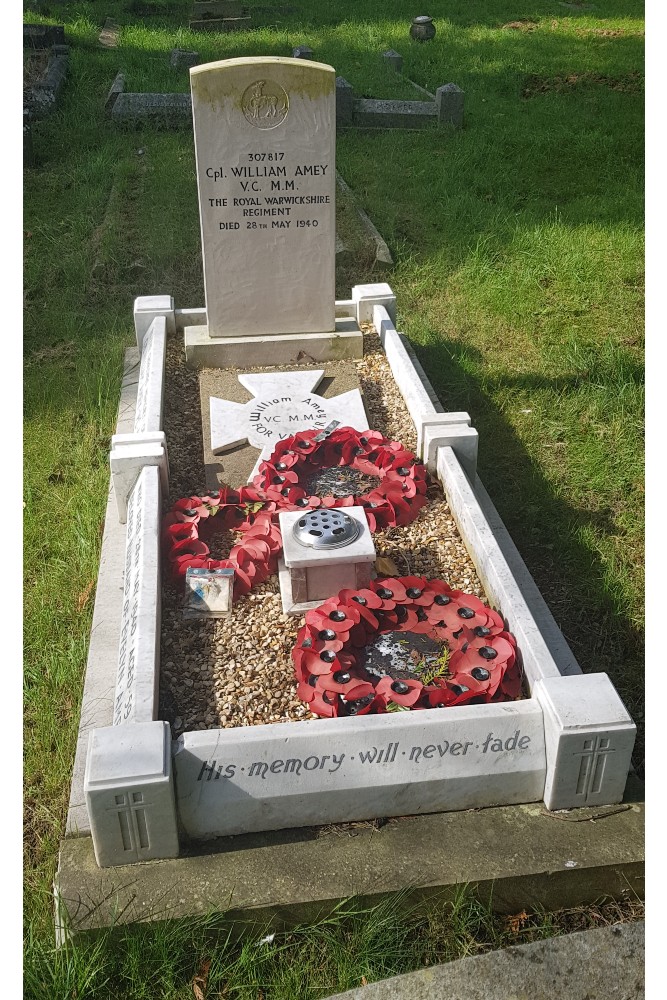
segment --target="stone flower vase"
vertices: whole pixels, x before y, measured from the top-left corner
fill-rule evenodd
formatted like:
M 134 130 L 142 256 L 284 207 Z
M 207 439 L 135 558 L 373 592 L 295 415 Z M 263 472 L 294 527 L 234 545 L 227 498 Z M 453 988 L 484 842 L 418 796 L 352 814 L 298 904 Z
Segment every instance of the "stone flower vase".
M 421 42 L 430 40 L 436 35 L 436 29 L 431 16 L 421 15 L 414 18 L 411 24 L 410 31 L 410 36 L 415 40 Z

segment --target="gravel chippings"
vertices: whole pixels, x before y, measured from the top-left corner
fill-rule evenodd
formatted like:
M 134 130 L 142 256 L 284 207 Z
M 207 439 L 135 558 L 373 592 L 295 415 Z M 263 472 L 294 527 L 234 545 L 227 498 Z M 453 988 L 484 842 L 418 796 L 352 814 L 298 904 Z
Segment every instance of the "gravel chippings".
M 295 721 L 317 718 L 297 697 L 290 653 L 304 618 L 283 615 L 276 574 L 234 605 L 230 618 L 186 621 L 182 619 L 181 594 L 166 578 L 163 587 L 161 644 L 160 717 L 170 722 L 174 736 L 189 731 Z M 401 575 L 413 574 L 445 579 L 454 587 L 485 597 L 480 583 L 439 485 L 435 481 L 428 489 L 429 502 L 410 526 L 389 529 L 374 536 L 378 556 L 393 561 Z M 208 491 L 205 485 L 198 374 L 186 367 L 179 336 L 168 340 L 165 385 L 164 427 L 169 447 L 170 493 L 165 512 L 179 498 Z M 355 362 L 371 427 L 415 450 L 416 432 L 376 334 L 364 329 L 364 358 Z M 229 549 L 213 547 L 213 557 L 223 558 Z

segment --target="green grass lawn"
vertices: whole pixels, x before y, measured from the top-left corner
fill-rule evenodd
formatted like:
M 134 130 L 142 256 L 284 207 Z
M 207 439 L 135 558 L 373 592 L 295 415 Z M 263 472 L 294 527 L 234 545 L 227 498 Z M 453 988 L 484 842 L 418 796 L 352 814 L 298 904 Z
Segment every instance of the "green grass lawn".
M 135 295 L 172 293 L 178 308 L 204 305 L 192 133 L 116 130 L 103 115 L 104 98 L 118 70 L 125 72 L 127 91 L 186 91 L 188 74 L 169 69 L 171 47 L 196 49 L 204 61 L 244 55 L 291 55 L 292 47 L 307 43 L 363 96 L 420 99 L 406 83 L 387 70 L 380 53 L 392 47 L 404 56 L 404 75 L 429 90 L 453 81 L 465 91 L 466 128 L 423 132 L 340 131 L 336 165 L 388 243 L 397 264 L 388 279 L 397 295 L 399 317 L 446 409 L 467 410 L 480 434 L 479 473 L 584 670 L 608 672 L 640 728 L 635 762 L 641 768 L 643 751 L 643 5 L 636 0 L 606 0 L 587 12 L 550 0 L 456 0 L 431 6 L 438 33 L 426 46 L 411 42 L 406 4 L 396 0 L 247 2 L 256 12 L 253 30 L 227 35 L 195 34 L 187 28 L 190 0 L 78 2 L 25 6 L 25 20 L 65 24 L 71 67 L 58 109 L 33 129 L 38 166 L 24 171 L 24 401 L 25 905 L 27 982 L 30 997 L 191 997 L 190 981 L 209 954 L 193 943 L 200 929 L 137 929 L 54 957 L 50 892 L 67 805 L 108 480 L 108 448 L 116 414 L 123 350 L 133 342 L 132 302 Z M 363 965 L 382 910 L 281 940 L 286 983 L 272 992 L 255 957 L 279 958 L 231 943 L 215 957 L 209 981 L 234 983 L 230 997 L 302 997 L 285 970 L 300 961 L 317 996 L 425 963 L 457 954 L 451 913 L 391 925 L 383 960 Z M 499 945 L 492 918 L 464 903 L 475 928 L 461 950 Z M 122 26 L 117 49 L 101 49 L 96 39 L 107 16 Z M 330 956 L 343 954 L 347 934 L 360 942 L 350 969 Z M 364 258 L 356 281 L 384 280 Z M 141 969 L 141 953 L 148 963 L 168 963 L 162 979 Z M 222 961 L 243 970 L 235 980 Z

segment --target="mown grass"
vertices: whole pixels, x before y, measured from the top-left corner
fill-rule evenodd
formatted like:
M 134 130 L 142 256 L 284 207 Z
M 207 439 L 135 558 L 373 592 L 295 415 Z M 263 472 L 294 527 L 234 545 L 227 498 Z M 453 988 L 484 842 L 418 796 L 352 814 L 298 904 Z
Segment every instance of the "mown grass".
M 108 446 L 114 423 L 123 351 L 132 341 L 132 300 L 136 295 L 170 293 L 180 308 L 203 304 L 194 159 L 190 132 L 116 131 L 103 114 L 103 100 L 118 69 L 125 71 L 128 90 L 187 90 L 187 75 L 168 68 L 171 47 L 196 48 L 205 60 L 248 54 L 290 55 L 293 45 L 308 44 L 362 95 L 418 98 L 385 68 L 379 53 L 392 47 L 404 56 L 404 75 L 430 90 L 453 80 L 466 92 L 466 128 L 423 133 L 341 130 L 337 140 L 337 166 L 387 241 L 397 263 L 389 279 L 398 297 L 399 316 L 446 408 L 468 410 L 480 434 L 479 473 L 584 669 L 608 671 L 639 725 L 643 723 L 643 353 L 643 188 L 642 5 L 636 0 L 613 0 L 581 14 L 550 0 L 452 0 L 436 19 L 438 34 L 428 46 L 411 43 L 402 0 L 340 0 L 325 9 L 313 0 L 263 7 L 253 30 L 232 35 L 193 34 L 186 26 L 190 2 L 152 3 L 155 13 L 134 14 L 128 1 L 63 3 L 25 18 L 66 24 L 71 70 L 58 109 L 35 128 L 36 168 L 25 171 L 24 405 L 25 745 L 27 972 L 34 996 L 180 996 L 206 954 L 196 951 L 184 973 L 188 929 L 173 950 L 172 974 L 147 963 L 155 992 L 134 992 L 143 980 L 131 949 L 161 948 L 171 932 L 142 928 L 56 957 L 51 951 L 51 886 L 67 803 L 108 478 Z M 96 39 L 106 16 L 122 25 L 118 49 L 100 49 Z M 352 980 L 323 964 L 320 988 L 333 975 L 340 990 Z M 281 954 L 307 968 L 296 936 Z M 357 281 L 385 280 L 360 259 Z M 534 31 L 502 27 L 521 19 L 535 23 Z M 444 923 L 437 948 L 457 938 Z M 424 954 L 406 950 L 406 962 L 424 963 Z
M 279 933 L 269 933 L 257 926 L 240 937 L 221 915 L 120 927 L 77 938 L 76 944 L 59 949 L 42 937 L 31 942 L 30 963 L 26 968 L 24 996 L 28 1000 L 94 997 L 98 1000 L 180 1000 L 226 998 L 233 1000 L 319 1000 L 332 994 L 409 971 L 510 945 L 527 943 L 571 931 L 606 926 L 621 920 L 641 918 L 640 904 L 607 904 L 587 909 L 499 916 L 464 890 L 445 906 L 434 901 L 429 906 L 409 907 L 399 894 L 369 909 L 352 900 L 341 903 L 333 914 L 316 922 Z

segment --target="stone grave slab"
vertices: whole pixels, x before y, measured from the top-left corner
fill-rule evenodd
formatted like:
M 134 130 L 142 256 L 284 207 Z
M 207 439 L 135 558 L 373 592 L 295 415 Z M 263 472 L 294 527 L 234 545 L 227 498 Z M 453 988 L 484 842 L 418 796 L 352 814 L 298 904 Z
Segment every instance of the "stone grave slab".
M 208 329 L 210 338 L 332 332 L 335 328 L 335 74 L 333 67 L 303 59 L 249 57 L 226 60 L 192 68 L 190 72 Z
M 251 400 L 252 392 L 239 381 L 239 373 L 235 369 L 202 369 L 199 377 L 206 484 L 210 489 L 217 489 L 223 484 L 236 487 L 247 483 L 258 461 L 258 452 L 256 447 L 248 442 L 240 444 L 216 456 L 211 447 L 211 428 L 210 399 L 215 398 L 245 405 Z M 323 371 L 321 378 L 314 383 L 317 387 L 319 396 L 327 401 L 354 390 L 359 390 L 359 381 L 356 366 L 348 361 L 324 362 L 320 369 L 303 369 L 304 375 L 307 371 L 311 380 Z M 254 374 L 264 374 L 273 370 L 265 369 Z

